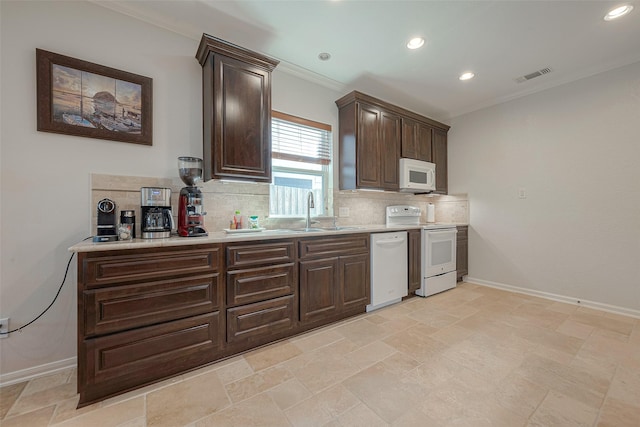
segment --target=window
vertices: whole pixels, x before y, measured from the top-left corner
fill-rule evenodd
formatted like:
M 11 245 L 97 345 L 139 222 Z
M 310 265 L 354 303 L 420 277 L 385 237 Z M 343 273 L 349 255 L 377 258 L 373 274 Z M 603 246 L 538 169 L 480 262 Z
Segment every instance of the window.
M 308 192 L 313 191 L 315 206 L 311 211 L 311 216 L 331 215 L 330 202 L 331 152 L 331 126 L 324 124 L 273 111 L 272 116 L 272 173 L 273 179 L 270 189 L 270 216 L 300 217 L 306 215 Z

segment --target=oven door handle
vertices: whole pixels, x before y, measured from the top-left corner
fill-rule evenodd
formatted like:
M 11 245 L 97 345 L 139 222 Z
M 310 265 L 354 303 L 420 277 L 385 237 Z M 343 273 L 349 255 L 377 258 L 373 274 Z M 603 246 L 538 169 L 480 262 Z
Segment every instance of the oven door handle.
M 435 235 L 450 234 L 450 233 L 457 234 L 457 230 L 456 229 L 442 230 L 437 230 L 439 231 L 434 230 L 430 230 L 426 229 L 425 232 L 431 235 Z

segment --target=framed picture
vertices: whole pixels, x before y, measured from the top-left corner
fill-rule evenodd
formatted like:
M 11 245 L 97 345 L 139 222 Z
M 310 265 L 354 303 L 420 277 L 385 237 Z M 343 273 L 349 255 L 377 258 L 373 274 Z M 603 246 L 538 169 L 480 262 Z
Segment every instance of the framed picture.
M 37 71 L 37 130 L 147 145 L 152 145 L 152 79 L 142 76 L 39 49 L 36 49 Z

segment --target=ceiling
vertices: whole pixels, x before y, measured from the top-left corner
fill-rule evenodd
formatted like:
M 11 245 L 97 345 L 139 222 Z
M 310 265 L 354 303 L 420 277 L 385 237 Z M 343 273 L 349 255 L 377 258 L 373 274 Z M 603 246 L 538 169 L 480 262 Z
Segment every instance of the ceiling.
M 280 60 L 280 69 L 314 81 L 344 93 L 355 89 L 444 122 L 459 115 L 625 65 L 640 61 L 640 0 L 625 1 L 636 7 L 630 14 L 616 21 L 605 22 L 603 15 L 621 1 L 575 0 L 571 1 L 483 0 L 470 1 L 336 0 L 165 0 L 159 1 L 93 0 L 98 4 L 171 30 L 194 39 L 194 55 L 203 32 Z M 416 35 L 424 37 L 427 43 L 420 49 L 411 51 L 405 47 L 408 40 Z M 520 84 L 514 79 L 547 67 L 553 71 Z M 459 81 L 458 76 L 465 71 L 473 71 L 476 77 L 468 81 Z M 317 58 L 322 51 L 332 56 L 327 62 Z

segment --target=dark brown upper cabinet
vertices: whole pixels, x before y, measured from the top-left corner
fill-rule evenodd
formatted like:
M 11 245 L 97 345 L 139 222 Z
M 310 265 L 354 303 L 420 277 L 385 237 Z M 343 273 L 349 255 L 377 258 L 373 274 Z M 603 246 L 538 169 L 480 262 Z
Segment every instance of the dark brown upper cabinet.
M 432 142 L 434 127 L 422 122 L 409 118 L 402 118 L 402 132 L 401 157 L 414 159 L 428 162 L 432 162 Z
M 203 69 L 203 146 L 204 180 L 227 178 L 265 182 L 271 182 L 271 73 L 280 61 L 270 58 L 211 36 L 203 34 L 196 56 Z
M 436 189 L 433 193 L 440 194 L 447 194 L 448 190 L 448 169 L 447 164 L 448 160 L 447 149 L 447 132 L 440 129 L 434 129 L 433 135 L 432 156 L 432 162 L 436 164 Z
M 447 194 L 447 134 L 449 126 L 356 91 L 353 91 L 336 101 L 339 111 L 339 167 L 340 189 L 379 189 L 395 191 L 399 190 L 399 158 L 403 157 L 436 163 L 436 194 Z
M 366 188 L 371 189 L 399 190 L 398 160 L 400 155 L 401 131 L 401 117 L 392 111 L 388 111 L 377 105 L 357 100 L 353 98 L 350 102 L 340 108 L 339 114 L 340 154 L 340 189 Z

